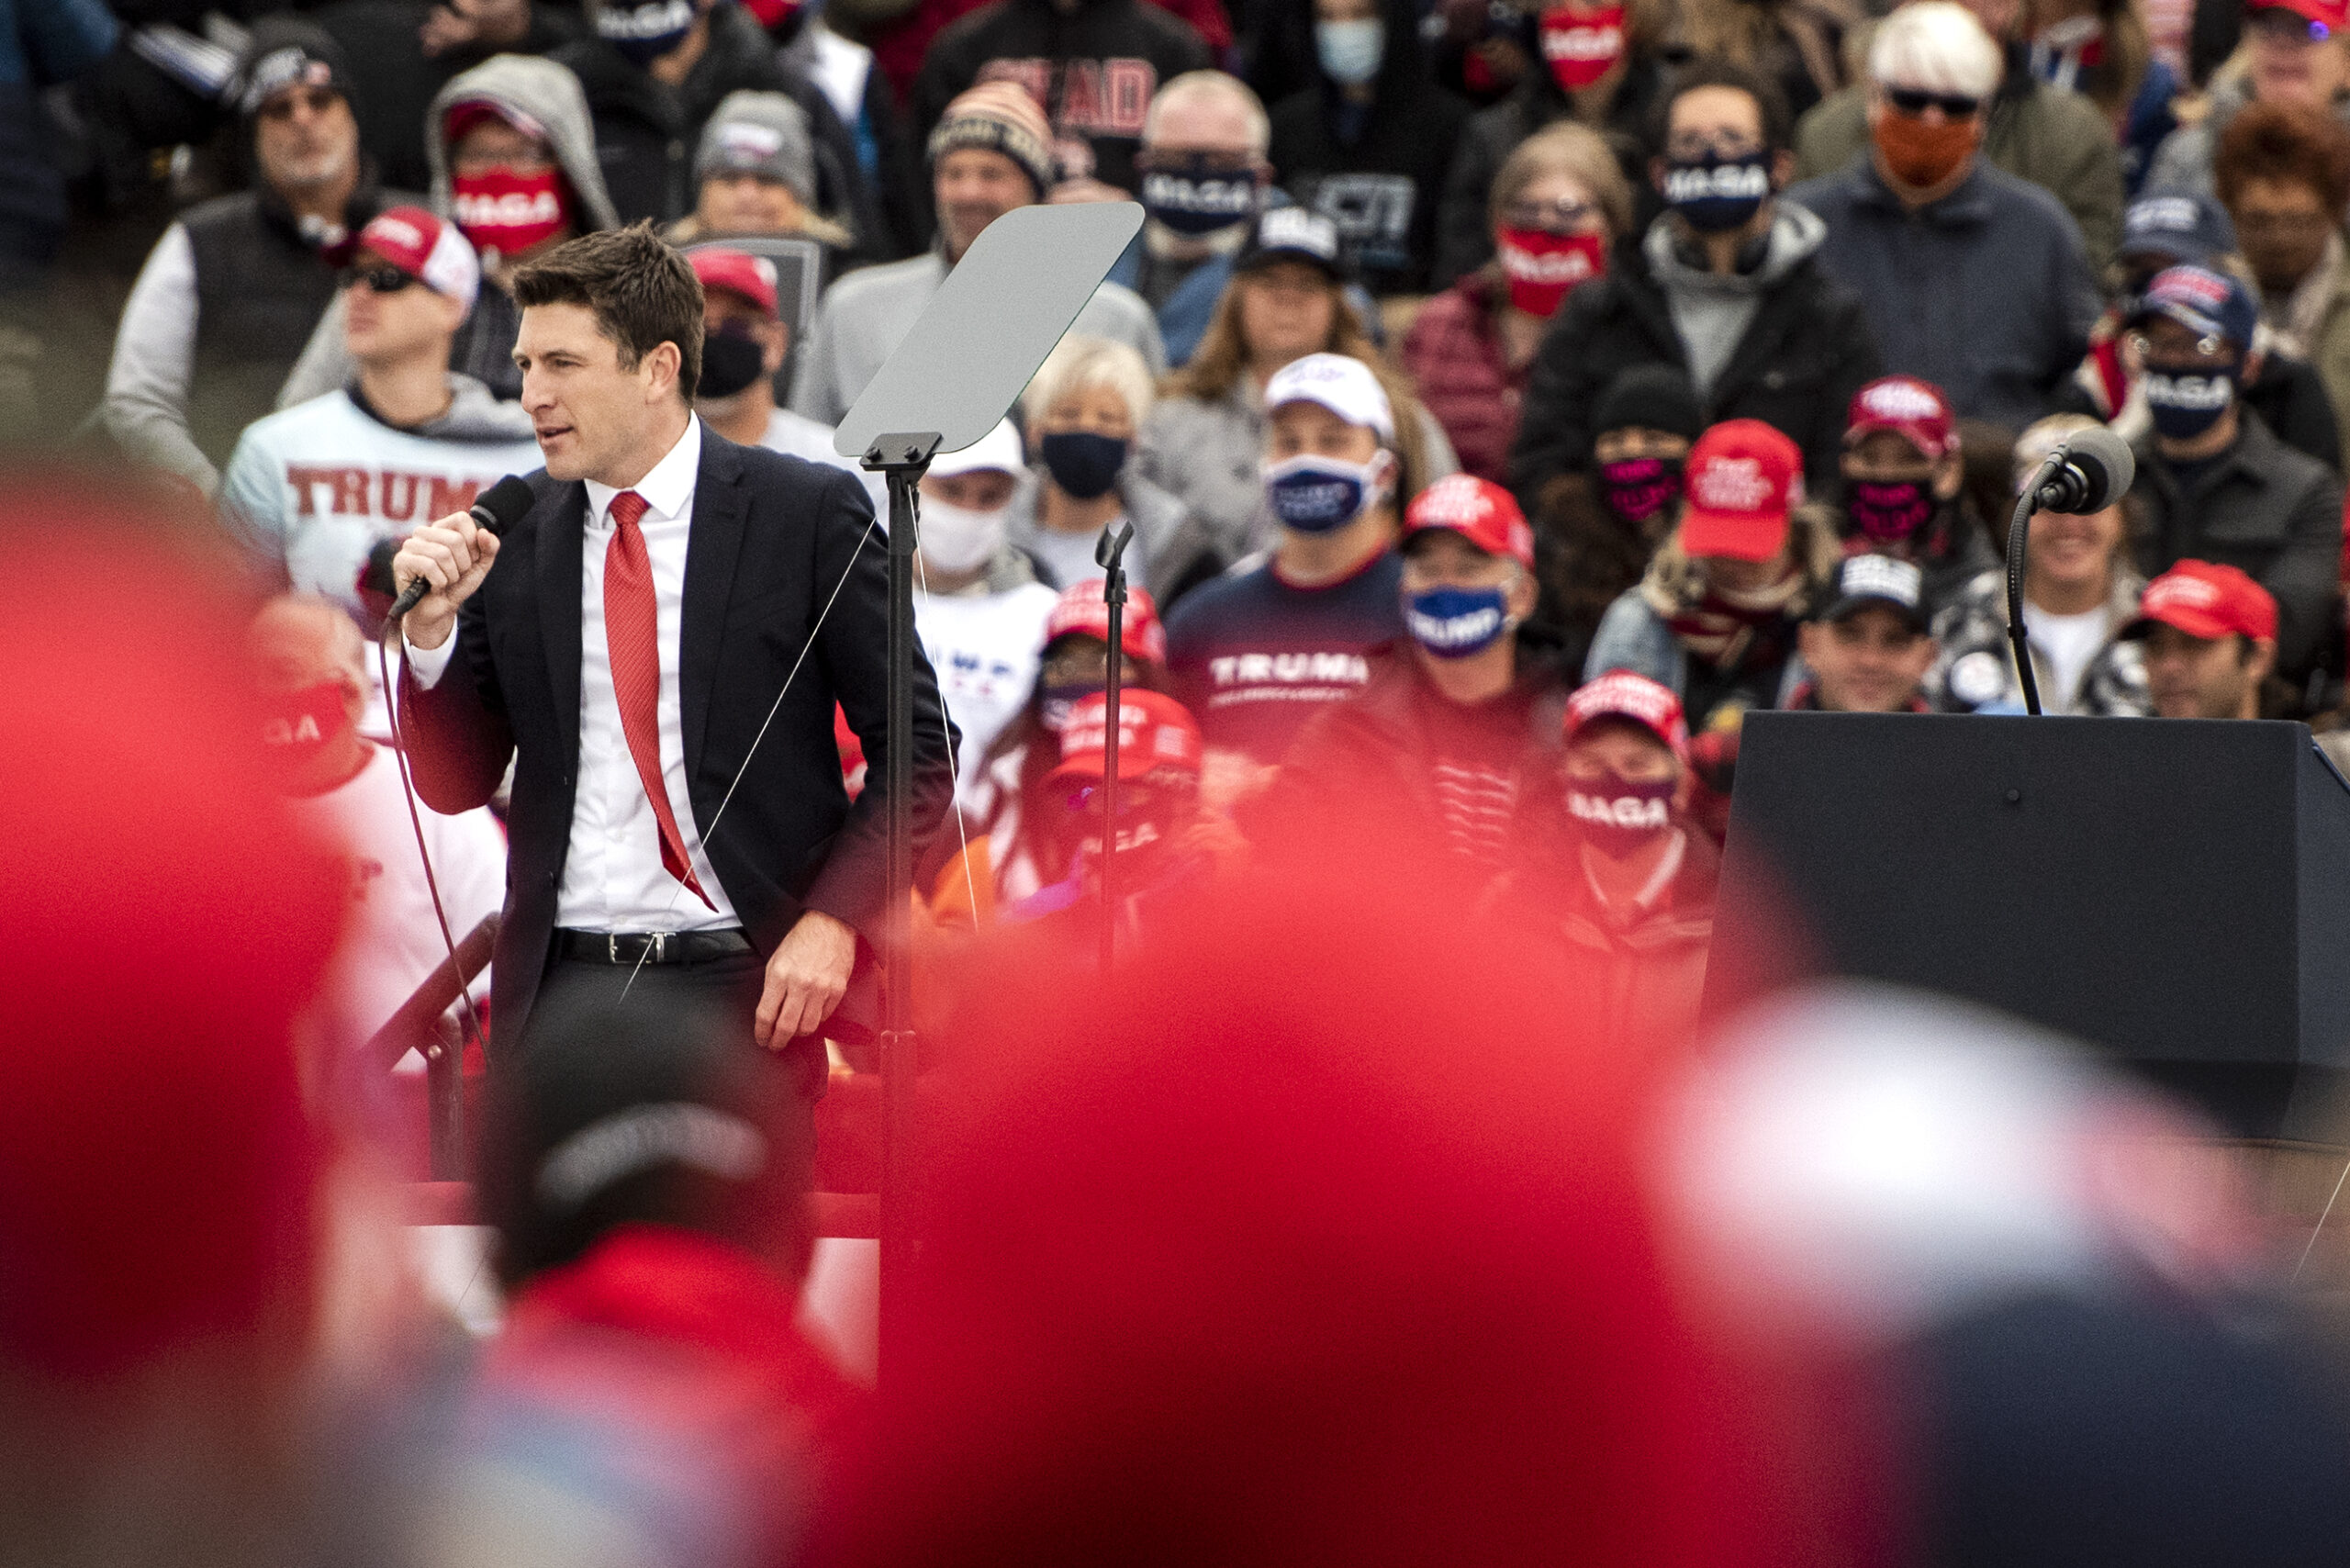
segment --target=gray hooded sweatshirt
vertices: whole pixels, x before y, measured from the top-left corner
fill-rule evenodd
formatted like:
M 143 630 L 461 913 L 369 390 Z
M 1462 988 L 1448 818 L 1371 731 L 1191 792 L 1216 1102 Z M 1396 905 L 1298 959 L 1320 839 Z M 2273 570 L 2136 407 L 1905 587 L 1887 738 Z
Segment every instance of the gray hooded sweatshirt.
M 1692 381 L 1701 400 L 1708 398 L 1768 292 L 1795 267 L 1819 249 L 1828 235 L 1825 224 L 1807 209 L 1783 200 L 1776 204 L 1762 263 L 1749 272 L 1722 276 L 1689 264 L 1679 253 L 1670 216 L 1660 216 L 1643 238 L 1643 254 L 1666 298 L 1671 318 L 1687 355 Z
M 543 127 L 575 196 L 575 223 L 583 232 L 619 226 L 596 156 L 592 120 L 578 80 L 566 67 L 543 57 L 500 54 L 451 79 L 435 96 L 428 112 L 425 139 L 432 211 L 445 218 L 452 213 L 452 185 L 443 128 L 449 108 L 462 102 L 488 102 L 516 112 Z M 501 398 L 520 398 L 519 374 L 509 361 L 520 316 L 510 296 L 486 273 L 476 306 L 452 345 L 452 369 L 483 383 Z M 319 322 L 277 400 L 281 409 L 341 387 L 356 373 L 343 344 L 341 297 Z

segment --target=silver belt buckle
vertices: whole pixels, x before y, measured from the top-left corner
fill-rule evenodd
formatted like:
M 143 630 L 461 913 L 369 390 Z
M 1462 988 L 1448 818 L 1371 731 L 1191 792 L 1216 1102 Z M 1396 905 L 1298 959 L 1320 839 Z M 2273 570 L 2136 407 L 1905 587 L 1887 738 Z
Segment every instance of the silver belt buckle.
M 652 960 L 655 964 L 667 962 L 666 949 L 668 933 L 654 933 L 650 937 L 653 950 Z

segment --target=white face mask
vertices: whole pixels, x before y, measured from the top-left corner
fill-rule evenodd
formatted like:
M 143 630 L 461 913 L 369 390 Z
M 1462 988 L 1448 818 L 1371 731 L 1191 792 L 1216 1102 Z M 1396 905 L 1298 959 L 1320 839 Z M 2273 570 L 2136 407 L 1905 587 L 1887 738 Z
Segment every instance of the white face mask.
M 983 510 L 964 508 L 926 495 L 921 500 L 918 528 L 918 550 L 929 566 L 943 573 L 958 575 L 975 571 L 989 561 L 1006 539 L 1005 509 Z

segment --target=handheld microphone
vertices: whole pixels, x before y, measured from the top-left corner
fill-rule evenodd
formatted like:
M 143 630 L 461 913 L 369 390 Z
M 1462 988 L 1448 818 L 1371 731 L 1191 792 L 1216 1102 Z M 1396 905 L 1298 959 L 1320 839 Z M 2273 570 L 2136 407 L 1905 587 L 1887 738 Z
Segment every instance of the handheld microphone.
M 2053 471 L 2043 470 L 2045 476 L 2034 491 L 2038 509 L 2065 514 L 2097 513 L 2116 502 L 2130 489 L 2134 478 L 2134 460 L 2129 445 L 2107 427 L 2099 426 L 2072 434 L 2052 457 Z
M 478 527 L 498 536 L 514 526 L 528 512 L 535 498 L 528 482 L 511 474 L 497 482 L 468 509 L 468 514 Z M 389 622 L 396 625 L 432 589 L 430 581 L 420 574 L 401 592 L 389 611 Z

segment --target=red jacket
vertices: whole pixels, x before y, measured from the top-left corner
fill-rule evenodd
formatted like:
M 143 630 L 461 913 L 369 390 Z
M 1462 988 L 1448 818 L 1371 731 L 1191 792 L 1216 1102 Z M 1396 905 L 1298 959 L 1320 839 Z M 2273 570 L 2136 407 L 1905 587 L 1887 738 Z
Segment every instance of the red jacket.
M 1491 285 L 1485 273 L 1473 273 L 1426 303 L 1403 342 L 1402 360 L 1422 400 L 1451 441 L 1463 471 L 1497 483 L 1506 483 L 1508 453 L 1517 428 L 1521 400 L 1530 365 L 1509 371 L 1494 320 Z

